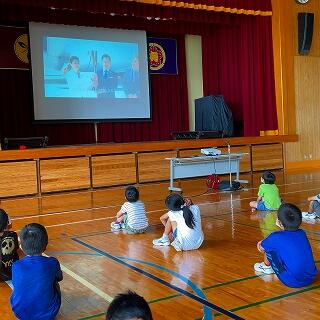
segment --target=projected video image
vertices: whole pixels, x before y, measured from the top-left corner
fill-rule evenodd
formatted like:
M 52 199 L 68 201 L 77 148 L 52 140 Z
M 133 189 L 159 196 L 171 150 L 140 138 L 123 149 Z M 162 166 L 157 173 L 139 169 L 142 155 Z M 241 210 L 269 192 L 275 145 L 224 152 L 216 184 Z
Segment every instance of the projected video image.
M 44 94 L 46 98 L 101 98 L 110 99 L 139 98 L 140 94 L 139 59 L 138 56 L 139 48 L 137 43 L 90 40 L 60 37 L 47 37 L 43 37 Z

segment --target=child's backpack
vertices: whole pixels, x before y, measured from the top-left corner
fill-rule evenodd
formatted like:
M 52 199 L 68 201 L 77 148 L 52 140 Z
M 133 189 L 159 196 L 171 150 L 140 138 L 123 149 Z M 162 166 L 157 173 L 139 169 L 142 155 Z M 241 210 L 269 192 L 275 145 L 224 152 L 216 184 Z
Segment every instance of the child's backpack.
M 209 175 L 206 180 L 207 187 L 211 189 L 218 189 L 218 187 L 220 183 L 220 179 L 218 175 L 214 174 L 210 175 Z

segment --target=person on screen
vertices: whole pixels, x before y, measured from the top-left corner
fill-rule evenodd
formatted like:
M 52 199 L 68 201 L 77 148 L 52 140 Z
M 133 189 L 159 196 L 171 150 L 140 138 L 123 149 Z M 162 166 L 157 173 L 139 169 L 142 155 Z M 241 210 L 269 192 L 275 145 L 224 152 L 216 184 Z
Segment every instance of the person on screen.
M 138 98 L 140 94 L 140 90 L 139 69 L 139 61 L 137 56 L 135 56 L 132 61 L 131 64 L 131 68 L 125 73 L 123 81 L 123 88 L 127 98 Z
M 92 74 L 84 73 L 80 71 L 80 61 L 78 57 L 76 56 L 71 56 L 69 62 L 69 63 L 64 70 L 65 79 L 66 79 L 69 89 L 73 91 L 78 95 L 86 91 L 92 91 L 96 89 L 97 85 L 97 76 Z
M 98 86 L 97 90 L 98 94 L 98 97 L 107 98 L 115 98 L 115 91 L 117 87 L 117 77 L 115 72 L 111 70 L 111 58 L 108 54 L 104 54 L 101 59 L 102 63 L 102 69 L 98 70 L 97 72 L 98 82 Z

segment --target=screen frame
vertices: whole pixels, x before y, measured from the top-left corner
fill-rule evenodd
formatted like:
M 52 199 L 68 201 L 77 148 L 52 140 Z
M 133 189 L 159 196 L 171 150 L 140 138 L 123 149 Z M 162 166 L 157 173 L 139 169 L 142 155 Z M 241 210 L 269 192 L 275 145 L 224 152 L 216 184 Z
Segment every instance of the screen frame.
M 114 122 L 117 123 L 148 122 L 152 122 L 153 118 L 152 92 L 150 75 L 149 60 L 149 55 L 147 41 L 147 33 L 143 30 L 134 30 L 114 28 L 92 27 L 73 25 L 47 23 L 29 22 L 28 25 L 28 33 L 29 53 L 28 53 L 30 68 L 29 72 L 30 80 L 30 85 L 31 93 L 30 98 L 32 102 L 32 124 L 59 124 L 68 123 L 72 124 L 79 123 L 110 123 Z M 31 44 L 30 27 L 31 24 L 42 25 L 49 25 L 61 27 L 66 27 L 91 29 L 105 29 L 112 30 L 137 31 L 143 31 L 145 34 L 145 44 L 146 42 L 145 52 L 147 60 L 147 77 L 148 87 L 149 109 L 149 117 L 125 118 L 99 118 L 61 119 L 36 119 L 35 114 L 33 76 Z M 132 99 L 126 98 L 130 100 Z

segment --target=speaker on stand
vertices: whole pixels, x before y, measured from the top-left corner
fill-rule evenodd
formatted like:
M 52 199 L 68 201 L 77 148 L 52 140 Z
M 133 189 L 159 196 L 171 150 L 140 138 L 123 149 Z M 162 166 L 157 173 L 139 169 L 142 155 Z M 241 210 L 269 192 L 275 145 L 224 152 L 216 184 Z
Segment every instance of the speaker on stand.
M 309 52 L 311 47 L 313 34 L 314 18 L 314 13 L 305 12 L 301 12 L 299 13 L 298 14 L 298 51 L 300 55 L 307 55 Z

